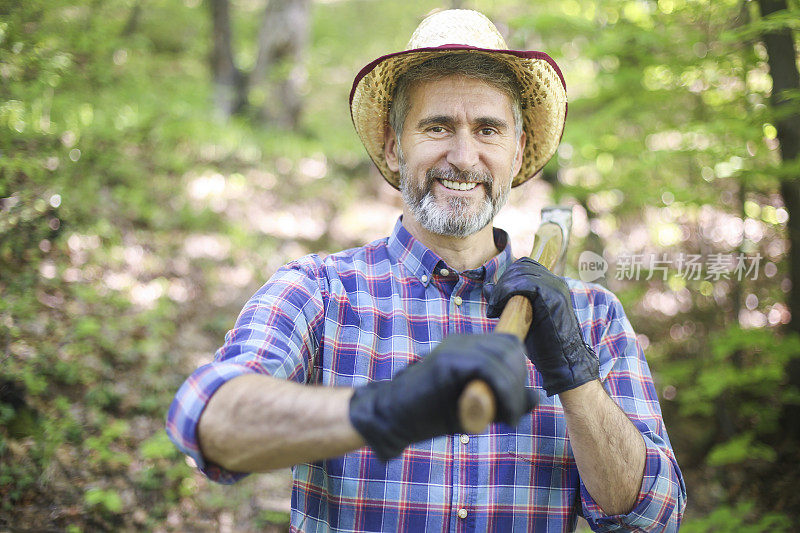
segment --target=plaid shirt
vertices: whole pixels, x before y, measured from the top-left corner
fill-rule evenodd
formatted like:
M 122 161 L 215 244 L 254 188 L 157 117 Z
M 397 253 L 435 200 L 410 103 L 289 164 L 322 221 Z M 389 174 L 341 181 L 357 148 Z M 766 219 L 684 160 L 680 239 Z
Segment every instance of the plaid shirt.
M 585 517 L 593 529 L 677 530 L 685 504 L 685 486 L 665 430 L 653 382 L 641 348 L 617 298 L 603 287 L 567 279 L 584 337 L 599 356 L 603 386 L 641 432 L 647 449 L 644 478 L 636 506 L 628 515 L 606 516 L 582 484 L 569 443 L 563 410 L 557 396 L 547 398 L 515 427 L 494 423 L 481 435 L 449 435 L 409 446 L 401 456 L 383 464 L 366 448 L 327 460 L 293 466 L 292 531 L 566 531 L 574 529 L 578 513 Z M 494 230 L 499 254 L 477 269 L 458 273 L 449 268 L 435 253 L 413 238 L 399 221 L 390 237 L 322 259 L 312 254 L 282 267 L 249 301 L 211 363 L 197 369 L 180 388 L 168 414 L 167 429 L 176 445 L 195 460 L 201 470 L 213 480 L 228 484 L 242 476 L 205 462 L 199 452 L 195 426 L 210 396 L 222 383 L 244 373 L 262 373 L 303 383 L 355 388 L 372 380 L 389 380 L 397 371 L 426 354 L 448 334 L 492 331 L 497 319 L 486 319 L 486 301 L 482 292 L 484 281 L 494 281 L 513 259 L 505 232 Z M 532 364 L 528 364 L 529 384 L 541 388 L 541 378 Z

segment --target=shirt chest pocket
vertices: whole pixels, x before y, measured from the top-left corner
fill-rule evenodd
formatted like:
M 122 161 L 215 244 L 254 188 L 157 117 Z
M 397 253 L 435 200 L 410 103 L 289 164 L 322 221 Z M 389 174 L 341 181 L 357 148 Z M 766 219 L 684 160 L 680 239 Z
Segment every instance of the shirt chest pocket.
M 553 398 L 543 398 L 542 403 L 530 414 L 524 416 L 516 427 L 498 424 L 497 429 L 499 433 L 499 448 L 515 460 L 524 464 L 556 470 L 567 470 L 575 463 L 566 433 L 566 424 L 560 404 Z

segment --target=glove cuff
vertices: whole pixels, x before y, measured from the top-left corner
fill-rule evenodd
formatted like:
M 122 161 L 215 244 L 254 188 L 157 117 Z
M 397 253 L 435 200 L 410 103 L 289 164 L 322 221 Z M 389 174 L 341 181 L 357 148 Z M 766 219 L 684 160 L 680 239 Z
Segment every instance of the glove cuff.
M 391 426 L 382 415 L 379 403 L 381 395 L 380 390 L 385 382 L 372 382 L 356 388 L 350 400 L 349 409 L 349 417 L 353 426 L 369 446 L 381 460 L 387 461 L 401 454 L 408 444 L 396 434 Z

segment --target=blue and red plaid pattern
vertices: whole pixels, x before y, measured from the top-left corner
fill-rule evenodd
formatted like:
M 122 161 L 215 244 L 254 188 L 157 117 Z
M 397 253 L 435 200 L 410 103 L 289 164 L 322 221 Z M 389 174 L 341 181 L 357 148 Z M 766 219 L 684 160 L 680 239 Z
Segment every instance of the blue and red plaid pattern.
M 599 356 L 604 387 L 642 433 L 647 450 L 644 478 L 637 505 L 628 515 L 606 516 L 582 484 L 568 441 L 562 407 L 557 396 L 546 399 L 516 427 L 494 424 L 482 435 L 446 436 L 412 445 L 399 457 L 384 464 L 365 448 L 332 459 L 293 467 L 292 530 L 306 531 L 572 531 L 580 513 L 596 531 L 626 529 L 676 531 L 685 505 L 685 486 L 665 430 L 653 382 L 641 348 L 616 296 L 600 286 L 567 279 L 583 336 Z M 407 232 L 399 219 L 391 237 L 323 258 L 311 255 L 284 266 L 249 300 L 212 362 L 197 369 L 180 388 L 168 414 L 167 431 L 177 446 L 196 461 L 200 469 L 213 480 L 229 484 L 243 476 L 205 462 L 198 449 L 196 426 L 206 402 L 221 384 L 244 373 L 262 373 L 303 383 L 355 387 L 372 380 L 390 379 L 397 371 L 426 354 L 448 334 L 490 332 L 498 320 L 486 318 L 486 302 L 482 290 L 485 281 L 494 281 L 513 259 L 505 232 L 495 229 L 495 240 L 500 253 L 478 269 L 457 273 Z M 529 363 L 529 384 L 541 388 L 541 378 Z

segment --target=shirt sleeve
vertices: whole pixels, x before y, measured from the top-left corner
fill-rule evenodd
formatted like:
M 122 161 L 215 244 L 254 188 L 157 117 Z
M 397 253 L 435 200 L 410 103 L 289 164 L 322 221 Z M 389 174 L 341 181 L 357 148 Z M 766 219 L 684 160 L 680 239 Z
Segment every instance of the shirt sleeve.
M 205 460 L 202 455 L 197 436 L 197 424 L 208 401 L 220 386 L 234 378 L 244 374 L 264 374 L 301 383 L 308 382 L 313 371 L 324 315 L 324 286 L 318 273 L 322 267 L 315 255 L 284 266 L 248 301 L 236 321 L 234 328 L 226 334 L 224 344 L 216 353 L 212 362 L 199 367 L 187 378 L 178 391 L 169 409 L 166 425 L 167 434 L 179 449 L 193 459 L 199 469 L 213 481 L 230 485 L 247 474 L 228 471 Z
M 592 321 L 588 331 L 592 344 L 600 359 L 600 374 L 604 387 L 641 433 L 646 447 L 646 456 L 643 480 L 634 508 L 626 515 L 606 515 L 592 497 L 582 482 L 580 488 L 583 516 L 594 531 L 677 531 L 686 505 L 686 491 L 682 475 L 674 454 L 664 425 L 656 391 L 643 351 L 618 299 L 609 291 L 598 286 L 594 305 L 599 309 L 605 306 L 605 316 Z

